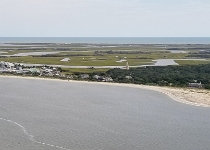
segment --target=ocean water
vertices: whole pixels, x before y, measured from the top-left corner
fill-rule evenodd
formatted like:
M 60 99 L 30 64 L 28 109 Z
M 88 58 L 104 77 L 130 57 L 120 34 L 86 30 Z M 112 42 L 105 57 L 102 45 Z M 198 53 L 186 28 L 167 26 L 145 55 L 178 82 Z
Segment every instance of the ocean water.
M 134 88 L 94 84 L 43 80 L 21 79 L 0 77 L 0 88 L 1 92 L 0 97 L 0 149 L 3 150 L 95 150 L 101 149 L 106 150 L 208 150 L 210 146 L 210 109 L 188 105 L 176 102 L 167 96 L 155 91 Z
M 210 37 L 0 37 L 0 43 L 83 43 L 102 44 L 210 44 Z

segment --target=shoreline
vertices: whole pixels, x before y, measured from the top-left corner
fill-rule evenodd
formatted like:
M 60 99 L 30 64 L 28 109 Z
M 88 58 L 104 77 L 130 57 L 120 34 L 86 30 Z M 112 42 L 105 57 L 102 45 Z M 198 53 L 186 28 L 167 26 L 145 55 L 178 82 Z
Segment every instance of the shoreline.
M 210 91 L 208 90 L 203 89 L 187 88 L 166 87 L 155 86 L 143 85 L 133 84 L 119 83 L 101 82 L 86 81 L 70 80 L 65 80 L 53 78 L 46 78 L 23 76 L 16 76 L 4 75 L 0 75 L 0 77 L 7 78 L 17 78 L 24 79 L 43 80 L 53 81 L 66 82 L 77 83 L 96 84 L 106 85 L 117 86 L 144 89 L 156 91 L 164 94 L 168 96 L 172 99 L 176 101 L 181 103 L 195 106 L 206 107 L 210 107 Z

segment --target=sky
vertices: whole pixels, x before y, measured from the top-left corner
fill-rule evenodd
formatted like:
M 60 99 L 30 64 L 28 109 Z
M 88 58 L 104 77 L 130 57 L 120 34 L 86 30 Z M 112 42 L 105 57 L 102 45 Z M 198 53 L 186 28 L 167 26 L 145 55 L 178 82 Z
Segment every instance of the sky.
M 210 0 L 0 0 L 0 37 L 210 37 Z

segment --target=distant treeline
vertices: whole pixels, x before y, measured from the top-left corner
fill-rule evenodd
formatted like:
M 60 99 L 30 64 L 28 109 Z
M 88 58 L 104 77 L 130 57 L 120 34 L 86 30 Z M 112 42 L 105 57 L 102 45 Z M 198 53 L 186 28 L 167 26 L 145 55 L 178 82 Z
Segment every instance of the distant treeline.
M 210 47 L 188 47 L 190 48 L 185 47 L 183 48 L 166 48 L 166 50 L 209 50 L 210 48 Z
M 197 53 L 189 53 L 189 55 L 185 57 L 191 57 L 204 58 L 210 58 L 210 50 L 205 50 L 207 51 L 200 51 Z
M 95 51 L 94 54 L 104 53 L 107 54 L 151 54 L 151 52 L 135 51 L 114 51 L 110 50 L 108 51 Z
M 40 51 L 41 50 L 47 50 L 49 48 L 19 48 L 16 50 L 20 51 L 25 50 L 29 51 L 28 50 L 33 51 L 36 50 L 34 51 L 38 50 Z
M 205 50 L 207 51 L 199 51 L 199 54 L 210 54 L 210 50 Z
M 197 53 L 192 53 L 192 52 L 188 54 L 210 54 L 210 50 L 203 50 L 205 51 L 200 51 Z
M 69 48 L 53 48 L 49 47 L 43 48 L 38 48 L 34 47 L 36 48 L 19 48 L 16 50 L 28 50 L 26 51 L 31 50 L 31 51 L 34 50 L 36 51 L 37 50 L 46 50 L 50 49 L 60 51 L 70 51 L 73 49 Z
M 55 48 L 55 50 L 62 51 L 71 51 L 73 49 L 69 48 Z
M 133 58 L 128 58 L 131 59 L 153 59 L 153 58 L 141 57 L 137 57 Z
M 210 58 L 210 55 L 204 54 L 191 54 L 184 57 L 190 57 L 193 58 L 191 57 L 196 58 Z
M 53 54 L 48 54 L 46 55 L 34 55 L 31 57 L 67 57 L 80 56 L 90 56 L 92 55 L 78 54 L 67 54 L 63 55 Z

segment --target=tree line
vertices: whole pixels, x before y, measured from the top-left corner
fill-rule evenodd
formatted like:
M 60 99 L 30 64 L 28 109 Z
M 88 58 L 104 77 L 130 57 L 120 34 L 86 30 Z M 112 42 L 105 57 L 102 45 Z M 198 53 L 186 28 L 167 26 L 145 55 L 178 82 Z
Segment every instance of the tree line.
M 149 85 L 170 86 L 184 87 L 188 86 L 189 83 L 200 82 L 202 83 L 204 88 L 209 89 L 210 89 L 210 64 L 203 64 L 201 65 L 196 65 L 176 66 L 150 66 L 143 68 L 144 67 L 138 68 L 130 68 L 130 70 L 118 69 L 113 69 L 109 70 L 105 73 L 103 73 L 103 75 L 110 76 L 113 80 L 114 82 L 123 83 L 145 84 Z M 97 74 L 101 75 L 98 73 L 91 73 L 93 74 Z

